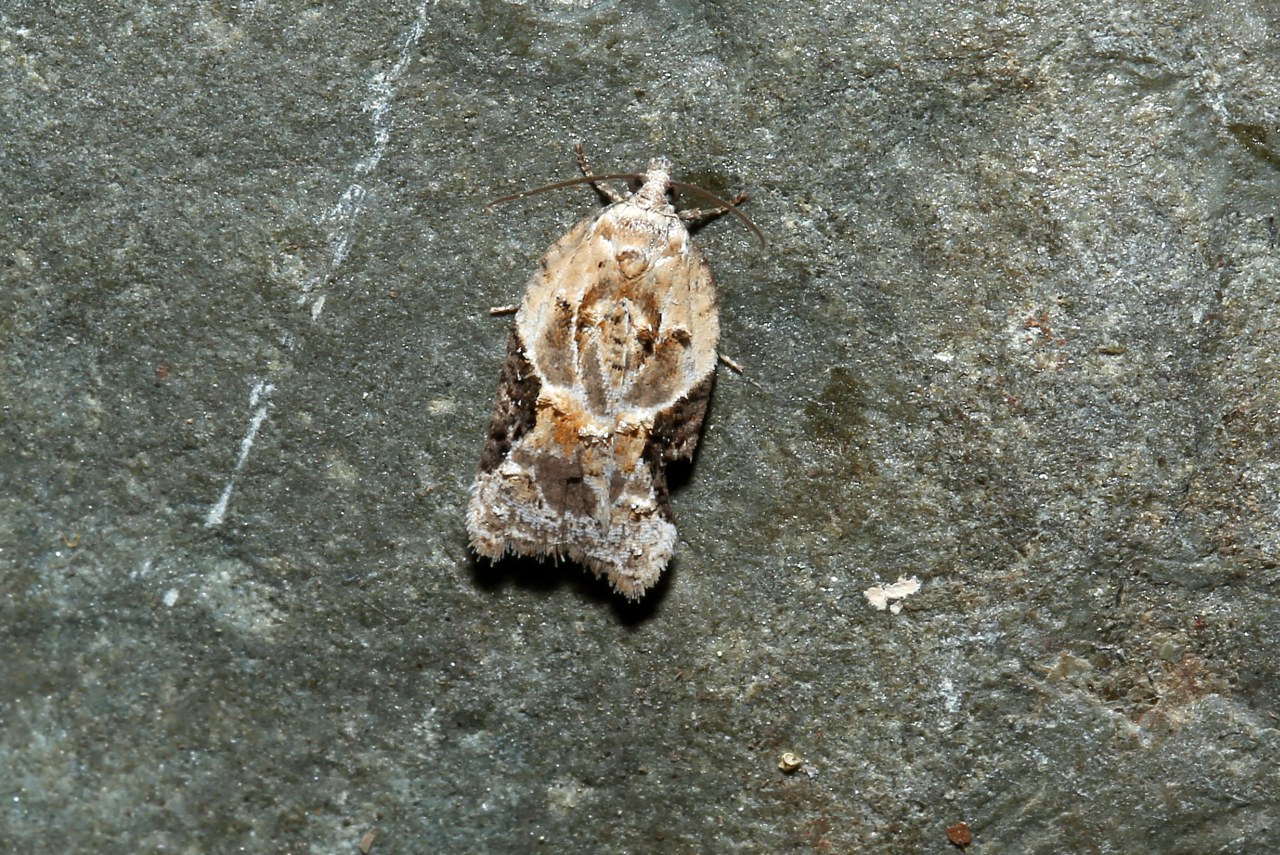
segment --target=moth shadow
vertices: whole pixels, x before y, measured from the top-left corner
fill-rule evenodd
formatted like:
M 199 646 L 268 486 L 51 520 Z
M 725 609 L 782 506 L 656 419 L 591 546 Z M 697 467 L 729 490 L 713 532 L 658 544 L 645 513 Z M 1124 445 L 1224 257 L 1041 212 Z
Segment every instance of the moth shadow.
M 623 625 L 641 625 L 656 615 L 674 576 L 674 561 L 639 601 L 632 601 L 613 590 L 605 577 L 596 575 L 571 560 L 550 558 L 539 560 L 522 556 L 509 556 L 492 563 L 472 555 L 469 560 L 473 582 L 482 590 L 496 592 L 511 587 L 539 594 L 547 594 L 565 588 L 572 588 L 581 599 L 597 605 L 610 607 Z

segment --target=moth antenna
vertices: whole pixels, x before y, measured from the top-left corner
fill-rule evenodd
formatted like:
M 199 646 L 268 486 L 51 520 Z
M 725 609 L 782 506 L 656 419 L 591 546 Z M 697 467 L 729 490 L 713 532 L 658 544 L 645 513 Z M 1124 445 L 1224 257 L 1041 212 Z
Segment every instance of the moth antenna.
M 544 192 L 584 184 L 612 180 L 625 180 L 631 182 L 643 182 L 645 175 L 638 173 L 614 173 L 612 174 L 584 176 L 561 181 L 493 199 L 486 204 L 490 206 L 516 200 Z M 713 203 L 739 218 L 759 240 L 762 246 L 766 245 L 765 235 L 737 206 L 695 185 L 669 180 L 670 186 L 691 192 Z
M 741 212 L 737 206 L 697 186 L 673 180 L 669 182 L 672 187 L 677 187 L 691 192 L 707 200 L 715 203 L 726 211 L 735 215 L 746 225 L 759 240 L 762 247 L 766 245 L 765 235 L 746 215 Z
M 490 206 L 522 198 L 544 192 L 581 184 L 612 180 L 643 181 L 644 176 L 637 173 L 619 173 L 615 174 L 584 176 L 553 183 L 532 189 L 494 199 L 486 204 Z

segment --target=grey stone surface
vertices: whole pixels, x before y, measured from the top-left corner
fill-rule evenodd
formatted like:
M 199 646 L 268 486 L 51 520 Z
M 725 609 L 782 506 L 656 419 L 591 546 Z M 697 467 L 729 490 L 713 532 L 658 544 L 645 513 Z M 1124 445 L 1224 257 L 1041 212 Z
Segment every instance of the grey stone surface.
M 1280 820 L 1280 435 L 1280 231 L 1280 8 L 1274 3 L 792 3 L 15 3 L 0 8 L 0 798 L 2 847 L 39 852 L 353 852 L 370 832 L 374 852 L 951 852 L 945 828 L 967 821 L 976 853 L 1256 853 L 1272 849 Z M 572 566 L 477 566 L 466 553 L 463 512 L 507 333 L 486 308 L 515 300 L 543 248 L 596 203 L 581 187 L 486 211 L 485 198 L 571 176 L 578 138 L 601 169 L 633 169 L 660 152 L 712 192 L 750 191 L 768 250 L 730 219 L 698 233 L 722 284 L 724 347 L 748 372 L 721 376 L 698 463 L 675 497 L 682 541 L 665 582 L 637 608 Z M 871 609 L 862 591 L 904 576 L 923 583 L 898 614 Z M 776 767 L 787 750 L 805 759 L 789 777 Z

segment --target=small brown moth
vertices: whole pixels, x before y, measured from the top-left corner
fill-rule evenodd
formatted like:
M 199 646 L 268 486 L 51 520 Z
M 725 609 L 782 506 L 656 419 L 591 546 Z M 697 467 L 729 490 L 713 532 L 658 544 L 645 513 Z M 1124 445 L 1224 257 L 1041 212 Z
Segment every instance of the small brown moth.
M 593 176 L 578 146 L 578 160 L 584 176 L 498 200 L 588 182 L 613 203 L 575 226 L 549 248 L 527 287 L 512 328 L 489 433 L 472 490 L 467 519 L 472 549 L 493 561 L 510 552 L 535 557 L 567 557 L 609 580 L 615 590 L 635 600 L 656 582 L 671 557 L 676 539 L 666 480 L 667 463 L 693 456 L 714 382 L 719 331 L 716 293 L 711 272 L 684 223 L 732 212 L 761 234 L 736 208 L 745 195 L 728 202 L 670 179 L 670 161 L 652 159 L 643 174 Z M 676 211 L 671 201 L 675 187 L 701 194 L 717 204 L 715 209 Z M 639 184 L 626 198 L 599 182 L 620 179 Z

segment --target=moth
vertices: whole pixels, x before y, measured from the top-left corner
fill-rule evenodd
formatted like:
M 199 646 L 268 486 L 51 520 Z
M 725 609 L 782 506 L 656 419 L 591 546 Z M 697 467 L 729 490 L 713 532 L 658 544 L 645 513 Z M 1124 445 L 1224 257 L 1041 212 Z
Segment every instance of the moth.
M 506 201 L 546 190 L 588 182 L 613 203 L 571 228 L 546 251 L 528 284 L 511 329 L 495 406 L 466 515 L 470 544 L 477 554 L 494 561 L 510 553 L 540 558 L 567 558 L 608 579 L 614 590 L 635 601 L 654 585 L 672 556 L 676 538 L 666 475 L 667 464 L 693 456 L 715 380 L 719 332 L 718 299 L 711 271 L 685 225 L 732 211 L 764 241 L 758 229 L 737 210 L 745 194 L 728 201 L 671 179 L 672 164 L 662 157 L 651 160 L 642 174 L 594 175 L 578 146 L 578 162 L 584 176 L 495 201 Z M 699 194 L 716 203 L 713 209 L 676 211 L 672 202 L 677 188 Z M 601 182 L 629 180 L 636 189 L 625 197 Z

